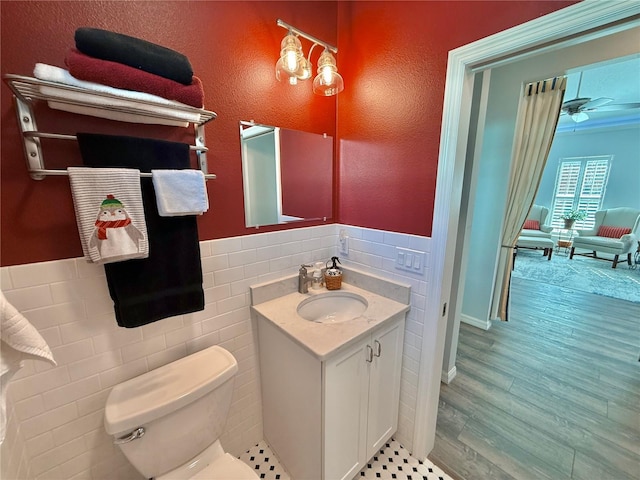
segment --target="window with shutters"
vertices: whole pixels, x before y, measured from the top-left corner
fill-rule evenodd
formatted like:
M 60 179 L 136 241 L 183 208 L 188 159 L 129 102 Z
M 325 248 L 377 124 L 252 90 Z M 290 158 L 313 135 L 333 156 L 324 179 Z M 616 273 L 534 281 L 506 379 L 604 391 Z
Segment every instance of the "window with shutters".
M 551 213 L 551 225 L 555 228 L 561 228 L 565 225 L 560 216 L 567 211 L 573 209 L 587 211 L 587 216 L 584 220 L 575 222 L 574 228 L 587 229 L 594 227 L 595 212 L 600 209 L 604 196 L 612 158 L 611 154 L 602 156 L 561 158 L 558 168 Z

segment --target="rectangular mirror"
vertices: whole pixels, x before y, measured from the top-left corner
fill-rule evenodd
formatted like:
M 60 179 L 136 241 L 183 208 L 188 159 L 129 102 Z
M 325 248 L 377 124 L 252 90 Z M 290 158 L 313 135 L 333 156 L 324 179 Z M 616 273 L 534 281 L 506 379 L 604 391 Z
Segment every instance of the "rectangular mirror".
M 333 168 L 333 138 L 329 136 L 242 121 L 240 127 L 245 215 L 245 223 L 247 227 L 253 227 L 286 223 L 296 221 L 325 219 L 332 216 Z

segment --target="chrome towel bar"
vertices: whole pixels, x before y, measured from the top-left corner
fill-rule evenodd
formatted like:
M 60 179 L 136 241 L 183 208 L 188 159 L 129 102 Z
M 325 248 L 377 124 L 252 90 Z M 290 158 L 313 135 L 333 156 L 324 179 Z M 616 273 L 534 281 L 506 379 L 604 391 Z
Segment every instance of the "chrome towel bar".
M 91 97 L 100 97 L 105 104 L 105 99 L 118 99 L 119 97 L 108 93 L 98 92 L 77 87 L 13 74 L 5 74 L 2 79 L 13 92 L 19 129 L 22 134 L 24 149 L 28 172 L 33 179 L 40 180 L 49 175 L 67 175 L 66 170 L 45 169 L 40 138 L 71 140 L 77 140 L 76 136 L 38 131 L 32 105 L 35 100 L 53 101 L 72 105 L 89 106 L 106 111 L 113 111 L 156 118 L 175 120 L 177 118 L 165 113 L 150 112 L 148 108 L 141 108 L 157 105 L 145 100 L 131 100 L 131 106 L 123 107 L 106 104 L 98 106 L 74 100 L 43 94 L 40 87 L 53 87 L 71 92 L 76 92 Z M 204 174 L 206 179 L 216 179 L 215 175 L 208 173 L 206 153 L 208 149 L 205 144 L 204 124 L 216 118 L 215 112 L 184 105 L 178 105 L 169 107 L 177 113 L 187 113 L 199 115 L 199 122 L 193 122 L 195 133 L 195 145 L 190 145 L 190 150 L 195 151 L 197 155 L 199 167 Z M 151 173 L 142 173 L 141 176 L 148 177 Z

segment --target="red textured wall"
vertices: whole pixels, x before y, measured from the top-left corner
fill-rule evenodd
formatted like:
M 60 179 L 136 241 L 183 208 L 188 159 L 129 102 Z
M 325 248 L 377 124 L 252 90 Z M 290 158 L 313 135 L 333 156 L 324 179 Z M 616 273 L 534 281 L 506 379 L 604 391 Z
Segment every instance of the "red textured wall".
M 293 88 L 274 79 L 274 67 L 285 31 L 276 25 L 277 17 L 331 43 L 337 42 L 336 7 L 335 2 L 269 2 L 149 1 L 52 2 L 46 1 L 4 2 L 0 3 L 2 59 L 2 74 L 11 73 L 31 76 L 36 61 L 63 67 L 65 51 L 73 45 L 74 29 L 83 26 L 98 27 L 139 37 L 182 52 L 190 59 L 195 73 L 203 81 L 206 108 L 217 113 L 219 118 L 206 125 L 209 170 L 219 177 L 207 183 L 211 210 L 198 219 L 201 240 L 256 233 L 255 229 L 245 229 L 244 222 L 240 147 L 238 121 L 245 120 L 335 136 L 335 99 L 313 95 L 309 82 Z M 49 177 L 41 181 L 31 180 L 27 173 L 9 88 L 3 85 L 1 89 L 1 202 L 0 261 L 3 266 L 82 256 L 67 177 Z M 134 125 L 51 111 L 38 108 L 37 119 L 40 130 L 72 134 L 78 131 L 131 135 L 193 143 L 192 129 Z M 68 141 L 45 140 L 43 155 L 48 169 L 81 164 L 77 145 Z M 261 227 L 264 232 L 284 227 Z M 305 222 L 300 225 L 312 225 L 318 222 Z
M 339 219 L 341 223 L 419 235 L 431 236 L 447 56 L 452 49 L 575 3 L 568 1 L 479 1 L 379 2 L 339 2 L 338 25 L 339 69 L 347 84 L 338 101 L 339 175 Z
M 341 223 L 430 236 L 432 220 L 447 53 L 454 48 L 569 5 L 571 1 L 534 1 L 524 2 L 398 2 L 231 2 L 185 1 L 69 2 L 61 1 L 0 2 L 2 61 L 2 73 L 30 75 L 36 62 L 62 66 L 65 50 L 73 45 L 73 32 L 80 26 L 98 27 L 140 37 L 187 54 L 205 89 L 205 108 L 216 111 L 219 117 L 206 127 L 210 171 L 219 176 L 207 185 L 212 209 L 198 220 L 201 240 L 256 233 L 244 227 L 244 219 L 238 121 L 243 120 L 332 135 L 339 145 L 338 219 Z M 0 265 L 10 265 L 82 256 L 67 179 L 59 176 L 35 182 L 27 176 L 9 89 L 1 86 L 1 135 L 0 190 L 1 198 Z M 273 79 L 274 64 L 284 30 L 274 24 L 277 17 L 339 47 L 338 65 L 347 86 L 338 98 L 337 134 L 335 99 L 312 95 L 309 83 L 292 88 Z M 178 129 L 123 124 L 44 110 L 38 114 L 39 129 L 63 133 L 84 131 L 145 136 L 192 142 L 192 134 Z M 69 142 L 45 140 L 44 158 L 49 169 L 81 164 L 77 147 Z M 267 231 L 289 227 L 261 227 L 261 231 Z

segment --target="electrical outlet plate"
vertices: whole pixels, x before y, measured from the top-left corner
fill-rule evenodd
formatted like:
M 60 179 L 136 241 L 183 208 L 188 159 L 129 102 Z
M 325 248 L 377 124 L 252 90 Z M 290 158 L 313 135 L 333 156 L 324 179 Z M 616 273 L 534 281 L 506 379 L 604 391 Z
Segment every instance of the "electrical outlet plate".
M 424 274 L 425 252 L 400 247 L 396 247 L 396 260 L 395 265 L 396 269 L 408 271 L 415 273 Z
M 347 235 L 345 230 L 341 230 L 339 236 L 338 240 L 339 248 L 339 254 L 342 255 L 348 255 L 349 253 L 349 236 Z

